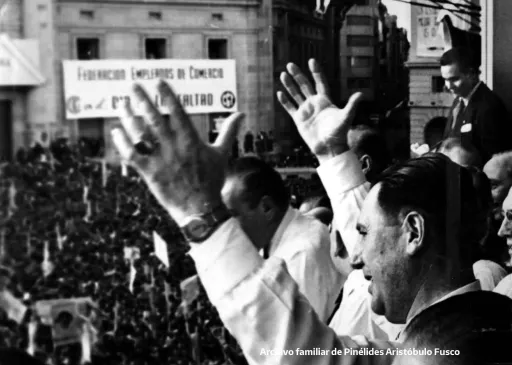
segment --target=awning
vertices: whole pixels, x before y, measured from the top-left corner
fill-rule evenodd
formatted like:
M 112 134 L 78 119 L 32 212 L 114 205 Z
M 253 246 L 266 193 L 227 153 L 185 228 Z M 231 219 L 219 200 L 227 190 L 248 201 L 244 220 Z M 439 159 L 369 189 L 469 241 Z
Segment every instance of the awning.
M 43 84 L 45 80 L 37 65 L 16 43 L 23 45 L 24 40 L 14 41 L 5 34 L 0 34 L 0 87 L 7 86 L 37 86 Z

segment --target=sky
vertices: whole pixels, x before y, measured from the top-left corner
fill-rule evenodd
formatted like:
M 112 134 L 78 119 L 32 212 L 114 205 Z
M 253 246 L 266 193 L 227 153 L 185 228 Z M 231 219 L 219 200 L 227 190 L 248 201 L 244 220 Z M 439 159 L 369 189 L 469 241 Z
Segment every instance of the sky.
M 387 8 L 389 14 L 397 16 L 398 27 L 404 28 L 407 30 L 409 39 L 410 41 L 410 14 L 411 10 L 410 9 L 411 5 L 395 0 L 382 0 L 382 2 Z

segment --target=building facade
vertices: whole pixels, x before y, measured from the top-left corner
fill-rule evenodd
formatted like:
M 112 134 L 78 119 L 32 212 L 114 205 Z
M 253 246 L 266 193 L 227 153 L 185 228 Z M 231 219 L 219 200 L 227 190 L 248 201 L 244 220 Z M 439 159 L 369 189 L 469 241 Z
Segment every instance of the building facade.
M 9 0 L 0 21 L 1 31 L 12 49 L 14 44 L 31 41 L 32 47 L 17 45 L 18 50 L 30 49 L 38 51 L 25 54 L 23 64 L 31 63 L 30 68 L 35 75 L 31 85 L 21 85 L 16 79 L 6 85 L 0 84 L 0 114 L 7 122 L 3 122 L 5 141 L 0 142 L 10 152 L 29 145 L 42 136 L 67 137 L 74 142 L 80 137 L 101 138 L 110 135 L 109 131 L 119 123 L 115 118 L 105 118 L 66 120 L 62 60 L 80 60 L 191 59 L 235 59 L 239 110 L 246 114 L 245 131 L 273 131 L 277 140 L 283 140 L 285 145 L 291 145 L 298 137 L 291 119 L 278 104 L 274 93 L 280 88 L 279 73 L 285 70 L 286 62 L 293 61 L 304 67 L 306 58 L 314 57 L 324 60 L 336 60 L 340 20 L 333 5 L 323 16 L 314 16 L 315 1 L 267 0 L 153 0 L 149 1 L 125 0 Z M 203 138 L 207 139 L 226 115 L 222 114 L 192 115 L 192 120 Z M 339 66 L 338 62 L 326 61 L 323 65 L 332 81 L 336 79 Z M 114 152 L 109 138 L 104 138 L 108 157 Z M 7 108 L 2 102 L 11 104 Z
M 21 0 L 11 0 L 3 3 L 0 9 L 0 160 L 11 158 L 14 150 L 17 146 L 23 146 L 30 142 L 30 125 L 36 118 L 35 114 L 40 114 L 40 119 L 45 120 L 45 106 L 37 100 L 47 80 L 46 76 L 49 64 L 47 59 L 45 59 L 39 36 L 44 38 L 48 20 L 44 17 L 34 26 L 40 29 L 39 35 L 34 33 L 32 27 L 26 25 L 26 8 Z M 44 4 L 39 4 L 35 11 L 44 12 Z M 36 2 L 31 2 L 28 6 L 34 6 Z
M 379 84 L 379 23 L 378 0 L 367 0 L 365 1 L 360 1 L 349 10 L 345 16 L 340 38 L 340 61 L 342 73 L 340 80 L 340 87 L 342 96 L 342 100 L 347 100 L 354 92 L 359 91 L 363 92 L 365 96 L 365 100 L 369 102 L 374 102 L 378 94 Z
M 362 0 L 355 3 L 345 14 L 340 37 L 340 58 L 341 72 L 340 85 L 342 100 L 346 101 L 351 95 L 357 91 L 363 92 L 365 96 L 365 112 L 361 119 L 379 119 L 389 110 L 408 97 L 408 71 L 405 67 L 409 45 L 406 32 L 397 26 L 396 17 L 388 15 L 386 7 L 377 0 Z

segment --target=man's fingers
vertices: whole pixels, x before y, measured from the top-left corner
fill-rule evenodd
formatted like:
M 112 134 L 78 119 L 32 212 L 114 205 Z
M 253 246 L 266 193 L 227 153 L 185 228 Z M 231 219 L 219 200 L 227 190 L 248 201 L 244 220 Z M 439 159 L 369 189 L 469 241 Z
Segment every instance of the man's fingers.
M 133 143 L 136 143 L 143 140 L 146 129 L 146 126 L 142 119 L 136 117 L 130 104 L 128 103 L 124 103 L 120 120 L 128 136 Z
M 240 127 L 245 116 L 243 113 L 235 113 L 230 116 L 223 121 L 221 129 L 217 138 L 214 144 L 214 146 L 220 149 L 222 153 L 228 154 L 236 138 L 240 129 Z
M 315 95 L 315 92 L 310 82 L 307 78 L 302 72 L 299 67 L 292 63 L 290 63 L 286 66 L 288 71 L 295 81 L 300 88 L 305 97 L 307 98 Z
M 319 63 L 314 59 L 310 59 L 308 63 L 309 65 L 310 71 L 312 74 L 315 84 L 316 91 L 319 95 L 320 94 L 328 96 L 329 92 L 328 84 L 324 74 L 321 68 Z
M 297 110 L 297 107 L 292 103 L 285 93 L 284 93 L 280 91 L 278 93 L 277 91 L 277 96 L 278 100 L 285 110 L 286 110 L 292 117 Z
M 171 119 L 170 130 L 180 133 L 178 138 L 186 137 L 199 140 L 198 134 L 189 117 L 183 108 L 177 97 L 172 89 L 165 81 L 161 80 L 158 85 L 158 90 L 162 98 L 164 106 L 168 108 Z
M 353 94 L 352 94 L 347 103 L 344 109 L 346 111 L 349 118 L 353 118 L 355 114 L 358 105 L 361 101 L 363 99 L 363 95 L 361 92 L 357 92 Z
M 130 140 L 130 138 L 127 133 L 123 128 L 116 128 L 111 131 L 113 142 L 121 157 L 125 161 L 129 164 L 132 165 L 139 163 L 140 157 L 136 153 L 133 143 Z
M 305 100 L 304 96 L 302 94 L 298 89 L 293 79 L 288 73 L 284 72 L 282 72 L 280 78 L 281 82 L 287 91 L 296 103 L 300 106 Z
M 133 89 L 136 99 L 139 103 L 144 118 L 149 125 L 155 136 L 162 142 L 170 138 L 170 132 L 169 127 L 160 113 L 156 107 L 152 102 L 147 93 L 141 85 L 135 83 Z

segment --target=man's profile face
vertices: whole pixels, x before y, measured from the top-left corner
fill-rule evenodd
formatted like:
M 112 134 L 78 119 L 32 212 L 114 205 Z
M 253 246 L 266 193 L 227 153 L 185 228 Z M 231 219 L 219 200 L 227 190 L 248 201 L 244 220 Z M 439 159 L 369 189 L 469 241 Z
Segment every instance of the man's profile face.
M 491 190 L 493 202 L 498 209 L 505 199 L 512 185 L 512 179 L 508 178 L 506 172 L 495 163 L 491 159 L 484 167 L 484 172 L 489 179 L 491 186 Z
M 502 205 L 503 211 L 503 221 L 499 230 L 498 235 L 502 237 L 506 238 L 507 242 L 508 250 L 510 256 L 512 257 L 512 188 L 508 194 Z
M 471 92 L 473 87 L 474 87 L 472 79 L 470 75 L 462 72 L 457 64 L 452 64 L 450 65 L 441 66 L 441 75 L 445 81 L 445 85 L 449 92 L 458 97 L 467 97 Z
M 406 236 L 403 232 L 402 225 L 398 220 L 388 216 L 380 206 L 377 199 L 381 184 L 377 184 L 370 192 L 364 202 L 357 226 L 360 238 L 351 261 L 357 269 L 361 264 L 366 280 L 372 280 L 368 290 L 372 296 L 371 305 L 373 310 L 376 314 L 383 315 L 392 323 L 405 323 L 414 295 L 409 288 L 409 280 L 408 260 L 405 250 Z
M 268 245 L 266 232 L 268 231 L 268 224 L 262 211 L 259 206 L 252 208 L 245 202 L 241 198 L 241 184 L 239 180 L 235 178 L 228 178 L 225 183 L 221 192 L 223 201 L 226 206 L 233 216 L 235 218 L 240 222 L 241 227 L 248 237 L 257 248 L 260 249 Z

